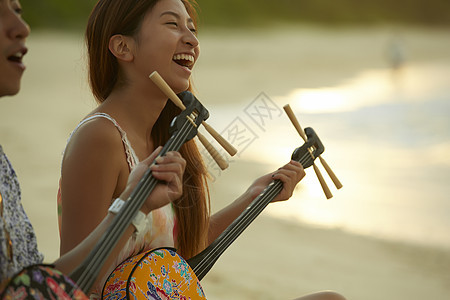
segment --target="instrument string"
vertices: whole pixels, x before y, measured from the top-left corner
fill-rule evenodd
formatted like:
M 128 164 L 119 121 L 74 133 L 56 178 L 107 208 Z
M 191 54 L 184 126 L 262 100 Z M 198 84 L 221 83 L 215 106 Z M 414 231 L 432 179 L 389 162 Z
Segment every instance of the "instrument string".
M 262 194 L 254 200 L 243 214 L 238 219 L 235 226 L 228 231 L 223 234 L 225 234 L 224 238 L 219 240 L 218 244 L 214 246 L 211 250 L 193 269 L 200 279 L 204 276 L 203 272 L 207 272 L 211 266 L 215 263 L 215 260 L 209 260 L 212 256 L 216 257 L 225 251 L 226 249 L 246 228 L 278 194 L 283 189 L 283 183 L 279 180 L 272 181 Z M 304 165 L 313 160 L 311 157 L 309 152 L 306 152 L 298 161 Z
M 183 289 L 183 292 L 187 290 L 189 287 L 190 281 L 187 280 L 180 285 L 180 289 Z M 176 145 L 175 147 L 174 145 L 174 149 L 179 149 L 184 142 L 185 141 L 179 141 Z M 190 119 L 191 123 L 193 122 Z M 196 285 L 196 282 L 195 283 Z

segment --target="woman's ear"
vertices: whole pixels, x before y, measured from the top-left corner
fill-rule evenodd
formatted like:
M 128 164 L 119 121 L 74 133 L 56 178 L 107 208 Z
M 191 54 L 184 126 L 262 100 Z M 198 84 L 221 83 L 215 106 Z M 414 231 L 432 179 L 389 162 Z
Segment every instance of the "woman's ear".
M 114 56 L 118 59 L 124 61 L 131 62 L 134 58 L 134 56 L 131 50 L 131 38 L 118 34 L 111 37 L 109 43 L 109 49 Z

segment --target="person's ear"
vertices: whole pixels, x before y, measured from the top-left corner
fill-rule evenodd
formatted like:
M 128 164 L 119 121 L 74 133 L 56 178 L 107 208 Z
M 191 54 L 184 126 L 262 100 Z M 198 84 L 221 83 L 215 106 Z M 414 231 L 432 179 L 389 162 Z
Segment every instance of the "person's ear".
M 118 34 L 111 37 L 109 43 L 109 49 L 114 56 L 118 59 L 124 61 L 131 62 L 134 58 L 134 56 L 131 50 L 132 47 L 131 42 L 132 44 L 132 39 L 128 37 Z

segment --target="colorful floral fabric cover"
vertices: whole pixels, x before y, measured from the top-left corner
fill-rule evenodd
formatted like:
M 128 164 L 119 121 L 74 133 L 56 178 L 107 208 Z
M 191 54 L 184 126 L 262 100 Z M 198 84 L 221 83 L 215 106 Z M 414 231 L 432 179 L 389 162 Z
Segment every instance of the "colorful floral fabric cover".
M 179 299 L 183 300 L 194 299 L 206 299 L 205 295 L 198 279 L 195 274 L 184 259 L 179 256 L 173 249 L 161 248 L 135 256 L 125 261 L 115 269 L 108 279 L 103 290 L 103 295 L 102 299 L 155 299 L 159 300 L 164 299 Z
M 64 275 L 50 266 L 37 265 L 28 267 L 18 274 L 13 277 L 1 296 L 1 300 L 13 300 L 32 299 L 41 300 L 55 299 L 62 300 L 88 300 L 87 296 L 82 292 L 70 278 Z

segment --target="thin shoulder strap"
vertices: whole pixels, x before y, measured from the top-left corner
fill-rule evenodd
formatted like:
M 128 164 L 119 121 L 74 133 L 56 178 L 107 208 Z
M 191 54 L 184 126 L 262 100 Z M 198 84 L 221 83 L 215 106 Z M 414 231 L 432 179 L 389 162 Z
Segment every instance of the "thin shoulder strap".
M 92 115 L 91 115 L 80 122 L 71 134 L 68 140 L 69 142 L 71 137 L 77 130 L 79 128 L 84 124 L 89 121 L 93 119 L 101 117 L 107 119 L 113 123 L 118 130 L 121 135 L 124 146 L 128 164 L 130 168 L 130 170 L 134 168 L 135 166 L 139 161 L 139 160 L 128 139 L 127 136 L 126 132 L 122 129 L 115 119 L 113 118 L 109 115 L 105 113 L 96 113 Z

